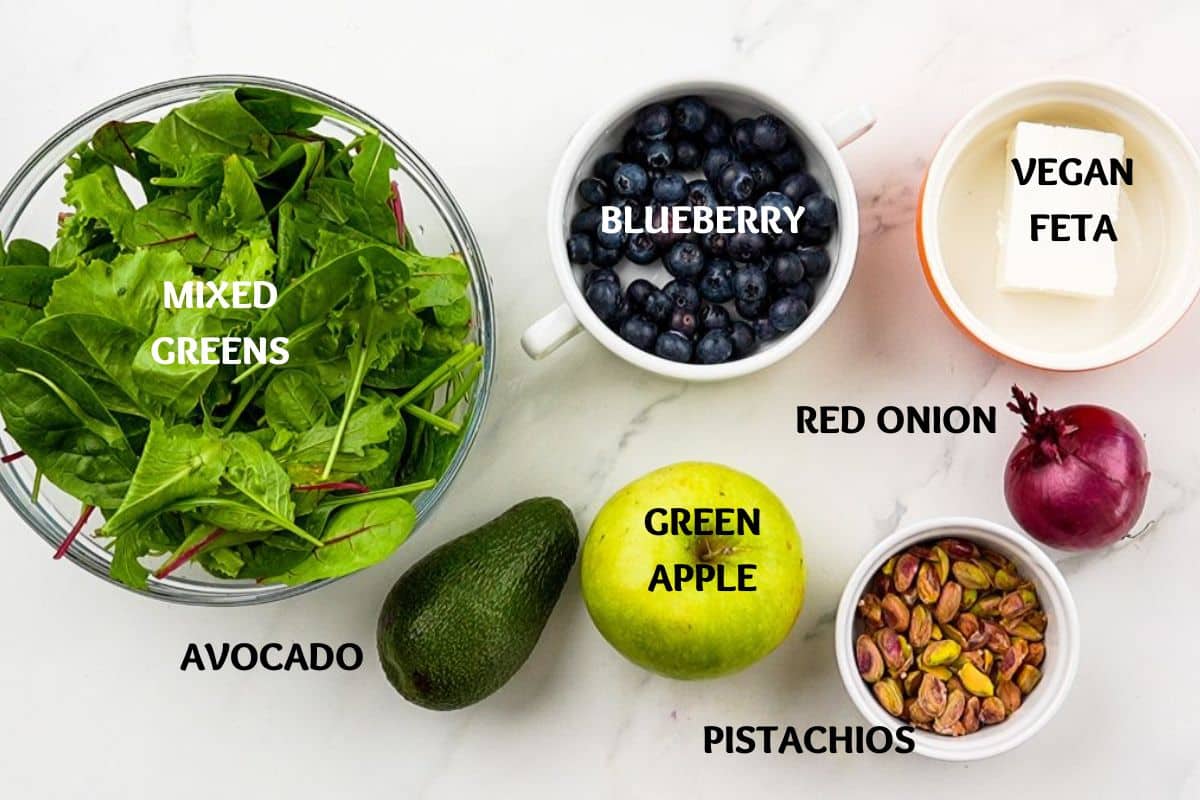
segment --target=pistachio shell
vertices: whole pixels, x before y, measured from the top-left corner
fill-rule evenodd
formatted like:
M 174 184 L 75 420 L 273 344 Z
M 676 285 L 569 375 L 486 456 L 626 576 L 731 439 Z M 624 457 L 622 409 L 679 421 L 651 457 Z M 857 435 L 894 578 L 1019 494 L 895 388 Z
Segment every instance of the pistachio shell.
M 981 697 L 991 697 L 994 693 L 994 686 L 986 674 L 978 669 L 974 664 L 968 661 L 961 666 L 958 671 L 958 677 L 967 691 L 974 695 Z
M 959 611 L 961 605 L 962 587 L 953 580 L 944 585 L 934 610 L 934 616 L 939 623 L 949 623 Z
M 894 678 L 885 678 L 873 684 L 873 692 L 880 703 L 889 714 L 899 717 L 903 713 L 904 702 L 900 686 Z

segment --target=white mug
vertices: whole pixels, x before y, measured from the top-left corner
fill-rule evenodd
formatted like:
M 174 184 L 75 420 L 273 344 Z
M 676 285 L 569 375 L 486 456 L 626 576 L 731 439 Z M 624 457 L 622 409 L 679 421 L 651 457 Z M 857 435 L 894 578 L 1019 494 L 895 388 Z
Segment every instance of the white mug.
M 547 224 L 551 262 L 566 302 L 530 326 L 522 336 L 522 346 L 532 359 L 544 358 L 584 328 L 616 355 L 642 368 L 664 376 L 695 381 L 724 380 L 753 372 L 775 363 L 803 344 L 830 316 L 847 287 L 856 257 L 859 227 L 856 193 L 839 149 L 860 137 L 874 125 L 875 119 L 868 107 L 858 106 L 823 124 L 754 88 L 719 80 L 692 80 L 659 85 L 633 93 L 590 118 L 570 141 L 554 178 L 549 196 Z M 621 137 L 638 109 L 652 102 L 672 99 L 686 95 L 703 96 L 735 119 L 771 111 L 785 121 L 795 133 L 808 162 L 808 169 L 838 206 L 839 220 L 831 245 L 831 272 L 817 291 L 811 314 L 798 329 L 763 346 L 754 354 L 740 360 L 714 365 L 677 363 L 640 350 L 609 329 L 587 305 L 565 247 L 570 221 L 582 203 L 574 190 L 580 179 L 589 176 L 595 159 L 605 152 L 620 151 Z M 627 275 L 648 276 L 648 267 L 624 264 L 617 268 Z

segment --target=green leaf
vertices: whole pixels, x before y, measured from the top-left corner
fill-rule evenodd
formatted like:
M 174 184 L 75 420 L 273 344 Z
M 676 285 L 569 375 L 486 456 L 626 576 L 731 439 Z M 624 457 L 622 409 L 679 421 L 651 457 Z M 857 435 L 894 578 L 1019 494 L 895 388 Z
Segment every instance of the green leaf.
M 401 497 L 360 503 L 341 509 L 332 515 L 321 538 L 325 546 L 313 552 L 308 558 L 272 580 L 290 585 L 298 585 L 318 580 L 344 576 L 385 560 L 409 537 L 416 523 L 416 513 L 412 505 Z
M 10 338 L 0 338 L 0 410 L 7 430 L 48 479 L 86 504 L 102 507 L 116 507 L 124 496 L 134 470 L 136 458 L 116 421 L 87 383 L 59 358 L 49 352 Z
M 225 444 L 228 456 L 217 496 L 231 502 L 197 505 L 194 510 L 197 517 L 212 525 L 231 531 L 240 531 L 270 533 L 281 529 L 281 521 L 291 522 L 295 511 L 291 496 L 291 484 L 285 471 L 270 453 L 252 437 L 242 434 L 234 434 L 226 437 Z M 176 503 L 180 507 L 190 507 L 189 502 Z
M 411 300 L 412 307 L 417 309 L 450 306 L 460 302 L 465 298 L 470 278 L 469 272 L 462 260 L 454 256 L 436 257 L 425 256 L 406 251 L 401 251 L 401 257 L 411 273 L 410 286 L 416 291 Z
M 120 184 L 114 168 L 108 164 L 99 164 L 93 171 L 79 175 L 74 174 L 67 181 L 66 201 L 75 208 L 79 216 L 99 223 L 119 236 L 119 233 L 134 213 L 135 207 Z
M 0 261 L 0 265 L 6 263 L 10 266 L 49 266 L 49 249 L 39 243 L 27 239 L 17 238 L 8 243 L 7 262 Z
M 7 266 L 0 269 L 0 334 L 17 338 L 43 317 L 44 308 L 50 297 L 54 282 L 67 274 L 66 270 L 52 267 L 36 266 Z
M 285 370 L 276 375 L 267 386 L 264 395 L 264 407 L 267 421 L 272 428 L 301 433 L 326 425 L 334 414 L 329 401 L 314 379 L 305 372 L 297 370 Z
M 67 313 L 45 318 L 29 329 L 23 341 L 59 355 L 90 384 L 107 407 L 117 412 L 146 416 L 146 410 L 140 402 L 141 395 L 132 370 L 134 357 L 143 340 L 141 333 L 109 318 L 93 314 Z
M 148 198 L 154 197 L 155 189 L 151 182 L 158 175 L 158 169 L 152 164 L 146 153 L 134 149 L 142 137 L 153 127 L 152 123 L 141 121 L 130 122 L 112 121 L 101 126 L 93 136 L 91 146 L 97 157 L 116 168 L 125 172 L 138 180 Z
M 367 398 L 350 416 L 329 478 L 336 480 L 347 479 L 376 468 L 387 461 L 388 453 L 373 446 L 387 442 L 396 428 L 404 425 L 400 412 L 391 397 Z M 281 460 L 295 484 L 302 485 L 317 483 L 323 479 L 322 471 L 337 436 L 338 427 L 323 425 L 312 427 L 296 436 L 289 449 L 280 455 Z
M 270 132 L 238 103 L 233 89 L 214 93 L 171 111 L 139 140 L 137 147 L 155 157 L 161 163 L 180 173 L 195 157 L 209 155 L 257 154 L 268 158 L 278 146 Z
M 384 204 L 391 194 L 391 171 L 399 165 L 394 150 L 382 140 L 378 134 L 369 134 L 361 138 L 359 153 L 355 158 L 349 174 L 354 184 L 356 195 L 366 203 Z
M 219 366 L 211 364 L 189 363 L 178 360 L 174 346 L 182 339 L 198 340 L 207 337 L 221 337 L 227 329 L 218 316 L 198 308 L 163 311 L 159 316 L 152 331 L 145 336 L 132 361 L 132 372 L 141 395 L 170 411 L 176 418 L 182 418 L 195 408 L 219 370 Z M 176 363 L 162 364 L 154 357 L 156 349 L 160 357 L 174 359 Z
M 101 315 L 147 335 L 154 329 L 163 305 L 163 285 L 167 280 L 178 286 L 195 278 L 183 259 L 177 253 L 144 250 L 120 256 L 110 264 L 97 260 L 89 262 L 57 281 L 45 310 L 47 316 L 70 313 Z

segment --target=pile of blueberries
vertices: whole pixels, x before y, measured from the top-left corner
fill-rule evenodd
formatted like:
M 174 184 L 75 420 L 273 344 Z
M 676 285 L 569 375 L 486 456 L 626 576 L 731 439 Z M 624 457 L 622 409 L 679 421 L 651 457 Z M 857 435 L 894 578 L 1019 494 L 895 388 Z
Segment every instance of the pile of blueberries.
M 755 352 L 759 344 L 795 330 L 806 319 L 813 303 L 816 284 L 831 271 L 827 248 L 837 221 L 836 205 L 806 170 L 806 158 L 783 121 L 770 113 L 734 121 L 700 97 L 686 96 L 669 103 L 655 103 L 638 110 L 633 127 L 624 134 L 621 151 L 600 155 L 590 176 L 581 181 L 577 189 L 586 206 L 572 218 L 566 248 L 571 263 L 594 266 L 585 276 L 582 290 L 591 309 L 624 339 L 639 348 L 673 361 L 712 364 L 743 358 Z M 743 231 L 731 234 L 609 233 L 600 229 L 602 206 L 629 209 L 635 222 L 641 222 L 646 210 L 666 207 L 747 205 L 804 208 L 798 231 L 792 232 L 781 212 L 783 232 L 775 235 Z M 623 287 L 614 268 L 623 258 L 642 266 L 660 259 L 673 280 L 661 287 L 641 277 Z

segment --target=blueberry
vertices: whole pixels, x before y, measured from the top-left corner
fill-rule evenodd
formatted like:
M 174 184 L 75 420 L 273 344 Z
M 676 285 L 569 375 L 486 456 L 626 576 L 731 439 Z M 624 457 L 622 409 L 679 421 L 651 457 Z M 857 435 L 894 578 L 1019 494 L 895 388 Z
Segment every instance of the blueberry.
M 726 234 L 715 231 L 705 234 L 701 238 L 701 245 L 704 250 L 711 255 L 718 256 L 723 256 L 727 251 L 728 238 Z
M 729 327 L 731 323 L 731 318 L 729 312 L 724 306 L 717 304 L 710 304 L 706 303 L 701 307 L 698 318 L 701 329 L 706 330 L 725 329 Z
M 649 319 L 661 326 L 668 323 L 675 309 L 675 303 L 665 292 L 656 289 L 644 298 L 642 305 L 642 310 Z
M 784 251 L 773 255 L 769 262 L 769 274 L 777 285 L 787 287 L 797 286 L 805 278 L 805 269 L 803 260 L 796 252 Z
M 658 256 L 658 250 L 651 236 L 643 231 L 629 237 L 626 243 L 625 254 L 628 259 L 634 263 L 641 265 L 647 265 L 653 262 Z
M 780 175 L 789 175 L 803 169 L 806 165 L 806 158 L 800 148 L 793 145 L 770 157 L 770 161 Z
M 798 233 L 790 231 L 790 221 L 785 226 L 784 232 L 776 235 L 772 237 L 772 244 L 775 249 L 779 251 L 784 251 L 793 250 L 800 246 L 800 239 Z M 800 225 L 804 225 L 801 220 Z
M 631 307 L 635 310 L 643 310 L 646 298 L 658 289 L 650 281 L 643 279 L 637 279 L 630 283 L 626 290 L 626 294 Z
M 606 182 L 598 178 L 593 177 L 589 177 L 580 182 L 578 186 L 578 193 L 585 202 L 594 205 L 603 205 L 608 198 L 608 188 Z
M 623 161 L 633 161 L 638 163 L 642 163 L 644 159 L 645 150 L 648 140 L 638 135 L 636 130 L 631 129 L 623 136 L 622 143 L 622 154 L 624 157 Z
M 787 146 L 790 138 L 787 126 L 779 117 L 768 113 L 760 116 L 755 120 L 752 135 L 752 141 L 755 148 L 767 154 L 782 152 Z
M 810 225 L 829 228 L 837 221 L 836 206 L 833 200 L 825 194 L 819 192 L 815 192 L 803 198 L 799 204 L 805 208 L 804 218 Z
M 653 141 L 648 144 L 645 150 L 645 161 L 648 167 L 655 169 L 665 169 L 671 165 L 674 159 L 675 154 L 675 150 L 672 144 L 666 141 Z
M 622 295 L 619 283 L 615 281 L 597 281 L 585 290 L 585 297 L 588 304 L 601 320 L 607 322 L 616 316 L 621 306 Z
M 713 364 L 725 362 L 733 355 L 734 346 L 730 334 L 723 330 L 710 330 L 702 336 L 696 346 L 695 353 L 696 360 L 703 364 Z
M 736 156 L 733 150 L 725 145 L 718 145 L 709 149 L 702 160 L 702 171 L 709 182 L 714 184 L 718 182 L 722 169 L 728 164 L 736 160 Z
M 584 278 L 583 287 L 585 294 L 594 284 L 602 282 L 610 282 L 619 284 L 619 278 L 614 270 L 610 268 L 597 268 L 587 273 Z
M 741 358 L 747 356 L 753 351 L 755 344 L 755 336 L 753 328 L 747 323 L 741 320 L 732 321 L 730 329 L 730 336 L 733 347 L 733 358 Z
M 622 338 L 639 349 L 648 350 L 652 348 L 658 335 L 657 326 L 647 318 L 635 315 L 624 319 L 619 332 Z
M 690 338 L 695 334 L 698 326 L 698 321 L 696 312 L 685 309 L 677 308 L 672 314 L 669 325 L 670 329 L 678 332 Z
M 645 169 L 637 164 L 627 163 L 621 165 L 614 174 L 613 185 L 618 194 L 628 197 L 642 195 L 647 191 L 649 180 Z
M 815 299 L 815 290 L 812 283 L 808 280 L 804 280 L 794 287 L 789 288 L 789 292 L 800 299 L 811 309 Z
M 773 208 L 777 210 L 776 218 L 781 232 L 790 230 L 791 226 L 789 212 L 795 212 L 795 204 L 783 193 L 776 191 L 768 191 L 760 197 L 756 203 L 756 208 L 761 219 L 764 209 Z
M 793 295 L 787 295 L 772 302 L 768 313 L 768 317 L 772 325 L 781 333 L 787 333 L 796 329 L 804 320 L 808 316 L 809 308 L 800 298 Z
M 761 317 L 753 320 L 752 325 L 756 339 L 760 342 L 768 341 L 777 337 L 779 333 L 768 317 Z
M 714 303 L 723 303 L 733 299 L 734 293 L 733 283 L 734 271 L 733 265 L 725 259 L 717 258 L 712 260 L 699 279 L 698 288 L 701 295 L 707 300 Z
M 706 264 L 706 258 L 702 249 L 695 243 L 688 241 L 682 241 L 675 244 L 663 258 L 663 263 L 669 273 L 676 278 L 694 279 L 703 272 Z
M 621 212 L 620 217 L 623 221 L 628 216 L 629 220 L 634 224 L 638 224 L 642 222 L 645 208 L 642 202 L 635 198 L 627 197 L 619 197 L 610 201 L 607 205 L 616 208 Z
M 731 136 L 732 145 L 739 157 L 748 158 L 756 153 L 753 138 L 755 126 L 755 120 L 748 118 L 744 118 L 737 121 L 733 126 Z
M 695 96 L 687 96 L 675 101 L 673 115 L 675 129 L 686 134 L 695 134 L 701 132 L 709 120 L 709 105 L 702 99 Z
M 683 139 L 675 143 L 675 166 L 681 169 L 688 170 L 696 169 L 700 166 L 702 158 L 702 151 L 699 145 L 689 139 Z
M 570 229 L 572 233 L 580 233 L 593 234 L 596 232 L 601 220 L 601 210 L 597 207 L 589 207 L 578 212 L 572 219 L 570 225 Z
M 612 267 L 621 261 L 621 251 L 618 249 L 611 249 L 598 246 L 593 249 L 592 263 L 598 267 Z
M 761 193 L 767 191 L 776 185 L 778 178 L 777 172 L 771 164 L 767 161 L 761 159 L 753 161 L 748 165 L 755 182 L 755 193 Z
M 716 193 L 709 181 L 696 179 L 687 184 L 687 200 L 690 205 L 694 207 L 699 206 L 707 206 L 715 209 L 718 204 Z
M 605 322 L 609 328 L 619 333 L 620 327 L 630 315 L 630 309 L 624 292 L 618 292 L 616 309 L 610 317 Z
M 723 112 L 718 109 L 710 108 L 708 120 L 701 133 L 702 140 L 711 147 L 726 142 L 730 134 L 731 124 L 729 117 Z
M 738 262 L 748 262 L 758 259 L 765 253 L 768 243 L 767 237 L 761 233 L 746 231 L 739 231 L 728 237 L 727 252 L 728 256 Z
M 597 232 L 596 237 L 596 241 L 600 248 L 619 250 L 625 245 L 626 235 L 624 230 L 619 228 L 615 231 L 605 231 L 602 226 Z
M 590 263 L 593 255 L 593 242 L 591 237 L 586 234 L 579 233 L 571 235 L 567 241 L 566 245 L 568 257 L 570 262 L 576 264 L 585 264 Z
M 762 316 L 767 308 L 767 304 L 765 299 L 763 299 L 751 302 L 740 299 L 735 299 L 734 304 L 738 314 L 744 319 L 749 320 L 754 320 Z
M 768 279 L 763 269 L 756 265 L 748 265 L 735 271 L 733 282 L 735 297 L 744 303 L 750 304 L 760 302 L 767 297 L 769 289 Z
M 780 183 L 779 190 L 795 203 L 799 205 L 805 197 L 819 191 L 819 186 L 816 181 L 810 174 L 803 172 L 798 172 L 785 177 Z
M 831 264 L 829 255 L 823 247 L 803 247 L 795 252 L 800 259 L 804 267 L 805 276 L 811 280 L 817 280 L 828 274 Z
M 668 173 L 654 182 L 652 192 L 654 200 L 665 205 L 672 205 L 681 203 L 687 198 L 687 183 L 684 177 L 677 173 Z
M 677 309 L 682 309 L 694 312 L 700 307 L 700 296 L 698 291 L 692 283 L 683 279 L 678 279 L 669 282 L 664 286 L 662 291 L 669 297 Z
M 668 330 L 658 335 L 654 347 L 655 354 L 666 359 L 678 362 L 686 363 L 690 361 L 692 353 L 692 343 L 690 338 L 674 330 Z
M 667 174 L 667 170 L 653 167 L 648 167 L 646 171 L 650 187 L 656 181 Z
M 650 235 L 652 240 L 656 248 L 660 253 L 668 251 L 675 243 L 683 238 L 683 234 L 670 230 L 656 232 Z
M 816 225 L 810 222 L 806 222 L 802 218 L 799 239 L 803 245 L 812 246 L 824 245 L 830 241 L 832 237 L 832 228 Z
M 747 166 L 739 161 L 731 161 L 721 169 L 718 180 L 717 185 L 723 198 L 732 203 L 743 203 L 753 195 L 756 186 L 754 178 Z
M 623 162 L 621 154 L 614 152 L 610 152 L 602 155 L 597 159 L 593 167 L 593 176 L 606 182 L 610 182 L 616 170 Z
M 669 108 L 664 103 L 655 103 L 644 107 L 637 112 L 634 128 L 638 135 L 650 139 L 660 139 L 666 136 L 672 125 L 672 116 Z

